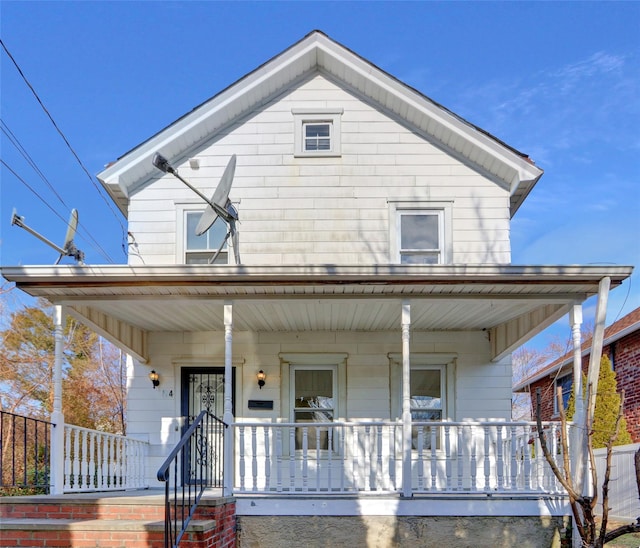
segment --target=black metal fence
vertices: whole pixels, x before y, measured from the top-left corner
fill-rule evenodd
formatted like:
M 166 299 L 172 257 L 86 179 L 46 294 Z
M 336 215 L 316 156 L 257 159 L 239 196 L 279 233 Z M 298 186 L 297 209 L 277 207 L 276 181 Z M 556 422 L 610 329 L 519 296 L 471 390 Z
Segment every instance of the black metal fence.
M 187 429 L 179 442 L 165 461 L 157 473 L 158 480 L 165 483 L 165 548 L 177 547 L 195 511 L 205 489 L 211 487 L 223 487 L 224 432 L 228 425 L 211 413 L 204 409 Z
M 19 415 L 4 411 L 0 411 L 0 495 L 37 494 L 48 494 L 50 486 L 50 471 L 51 429 L 56 426 L 51 422 Z

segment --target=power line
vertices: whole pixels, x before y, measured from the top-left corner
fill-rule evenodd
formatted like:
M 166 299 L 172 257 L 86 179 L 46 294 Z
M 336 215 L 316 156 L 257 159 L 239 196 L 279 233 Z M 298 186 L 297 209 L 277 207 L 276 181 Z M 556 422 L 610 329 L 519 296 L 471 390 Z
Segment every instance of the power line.
M 9 140 L 25 159 L 27 162 L 47 185 L 60 201 L 67 209 L 70 209 L 63 199 L 55 189 L 55 188 L 39 168 L 36 163 L 28 153 L 17 137 L 3 120 L 0 121 L 2 132 L 7 136 Z
M 0 44 L 16 68 L 25 83 L 29 88 L 58 133 L 61 137 L 72 154 L 100 196 L 107 205 L 109 209 L 117 220 L 120 225 L 122 232 L 122 240 L 123 250 L 126 243 L 126 230 L 118 215 L 109 201 L 105 197 L 100 190 L 94 179 L 71 145 L 66 137 L 59 127 L 33 87 L 4 43 L 0 38 Z

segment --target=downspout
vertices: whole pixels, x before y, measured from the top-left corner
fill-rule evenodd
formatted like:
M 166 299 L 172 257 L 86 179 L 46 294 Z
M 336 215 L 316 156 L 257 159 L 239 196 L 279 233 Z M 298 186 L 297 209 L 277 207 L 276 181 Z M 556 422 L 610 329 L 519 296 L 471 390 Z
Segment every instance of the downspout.
M 54 305 L 54 343 L 53 390 L 53 407 L 50 421 L 55 425 L 52 427 L 51 440 L 50 469 L 50 495 L 61 495 L 64 491 L 64 433 L 65 427 L 62 406 L 62 372 L 64 341 L 64 333 L 63 329 L 65 314 L 61 305 Z
M 410 397 L 410 329 L 411 321 L 410 304 L 408 300 L 402 301 L 402 315 L 401 319 L 402 339 L 402 424 L 403 434 L 402 438 L 403 442 L 402 481 L 402 495 L 405 497 L 411 497 L 411 477 L 412 479 L 411 458 L 412 449 L 411 438 L 412 429 L 411 420 Z
M 234 441 L 233 430 L 232 389 L 233 391 L 232 374 L 232 346 L 233 314 L 233 306 L 232 302 L 225 302 L 224 307 L 225 351 L 225 356 L 224 409 L 223 420 L 226 425 L 224 432 L 223 479 L 223 496 L 232 496 L 234 471 L 233 460 L 233 445 Z

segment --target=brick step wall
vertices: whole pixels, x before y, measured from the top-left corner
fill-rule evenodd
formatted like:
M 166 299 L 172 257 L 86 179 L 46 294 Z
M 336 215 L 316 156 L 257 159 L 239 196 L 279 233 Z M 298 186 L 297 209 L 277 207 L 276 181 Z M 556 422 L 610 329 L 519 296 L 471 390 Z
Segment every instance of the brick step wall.
M 0 497 L 0 547 L 49 547 L 160 548 L 164 547 L 164 497 L 160 495 L 146 495 L 141 493 L 124 496 L 92 496 L 80 495 L 17 497 Z M 236 523 L 234 498 L 203 498 L 180 544 L 181 547 L 210 547 L 231 548 L 236 545 Z

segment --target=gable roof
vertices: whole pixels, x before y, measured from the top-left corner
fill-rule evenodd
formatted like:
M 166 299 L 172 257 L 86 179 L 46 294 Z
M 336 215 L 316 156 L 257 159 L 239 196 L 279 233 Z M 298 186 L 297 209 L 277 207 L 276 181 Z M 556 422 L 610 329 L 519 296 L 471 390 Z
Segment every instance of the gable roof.
M 609 345 L 633 332 L 640 330 L 640 306 L 630 313 L 606 328 L 604 332 L 603 346 Z M 514 392 L 521 391 L 535 382 L 557 372 L 565 366 L 573 363 L 573 351 L 570 351 L 542 368 L 529 377 L 521 381 L 512 388 Z M 591 350 L 592 337 L 590 337 L 581 344 L 581 356 L 590 356 Z
M 154 153 L 160 150 L 171 161 L 180 158 L 235 120 L 263 104 L 309 73 L 319 71 L 357 91 L 381 107 L 407 121 L 426 138 L 436 142 L 441 148 L 464 161 L 492 179 L 510 189 L 511 199 L 511 217 L 516 212 L 543 172 L 524 154 L 463 119 L 330 38 L 316 29 L 301 40 L 180 118 L 109 165 L 97 176 L 126 217 L 129 197 L 157 175 L 151 161 Z

